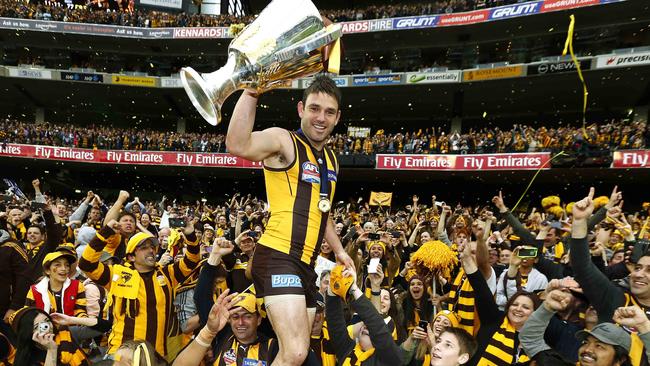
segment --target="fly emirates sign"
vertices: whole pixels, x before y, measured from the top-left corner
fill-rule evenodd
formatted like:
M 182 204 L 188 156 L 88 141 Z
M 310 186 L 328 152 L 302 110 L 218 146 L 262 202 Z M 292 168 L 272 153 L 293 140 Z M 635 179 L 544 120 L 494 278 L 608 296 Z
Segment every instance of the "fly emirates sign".
M 132 165 L 157 165 L 203 167 L 246 168 L 258 169 L 262 167 L 261 163 L 249 161 L 229 154 L 217 153 L 176 152 L 162 151 L 133 151 L 111 150 L 96 150 L 62 147 L 15 144 L 0 145 L 0 156 L 64 161 L 88 163 L 127 164 Z
M 485 154 L 463 155 L 416 155 L 402 154 L 398 155 L 378 154 L 376 157 L 376 168 L 387 170 L 430 170 L 453 171 L 501 170 L 525 170 L 550 169 L 550 153 L 513 153 L 509 154 Z

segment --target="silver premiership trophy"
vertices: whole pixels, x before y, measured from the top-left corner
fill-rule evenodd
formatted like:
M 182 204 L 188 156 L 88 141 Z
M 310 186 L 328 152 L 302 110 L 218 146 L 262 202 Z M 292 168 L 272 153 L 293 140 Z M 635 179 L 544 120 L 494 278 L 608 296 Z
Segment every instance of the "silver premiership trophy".
M 253 22 L 245 27 L 229 44 L 227 63 L 217 71 L 201 75 L 190 67 L 183 68 L 180 73 L 182 84 L 194 106 L 208 123 L 215 125 L 221 122 L 221 107 L 226 98 L 237 90 L 248 88 L 254 89 L 261 93 L 282 86 L 289 80 L 311 75 L 323 70 L 330 56 L 338 58 L 331 62 L 338 64 L 340 55 L 338 42 L 334 47 L 327 47 L 342 36 L 341 25 L 333 24 L 326 25 L 314 4 L 309 0 L 274 0 L 265 8 Z

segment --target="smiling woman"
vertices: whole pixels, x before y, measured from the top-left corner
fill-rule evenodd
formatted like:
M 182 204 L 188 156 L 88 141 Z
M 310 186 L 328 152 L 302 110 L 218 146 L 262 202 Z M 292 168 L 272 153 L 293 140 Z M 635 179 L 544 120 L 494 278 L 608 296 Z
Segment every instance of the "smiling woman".
M 519 291 L 512 296 L 505 307 L 505 312 L 500 312 L 494 298 L 485 280 L 481 274 L 472 255 L 471 245 L 461 245 L 461 262 L 474 292 L 479 321 L 481 325 L 477 335 L 478 351 L 471 360 L 469 364 L 484 365 L 495 365 L 500 366 L 525 364 L 530 360 L 521 347 L 519 340 L 519 331 L 533 311 L 539 306 L 539 300 L 536 295 L 525 291 Z
M 47 254 L 43 261 L 43 269 L 46 276 L 36 284 L 32 285 L 27 295 L 26 305 L 36 307 L 44 311 L 49 314 L 54 313 L 62 313 L 69 316 L 80 317 L 87 317 L 86 310 L 86 303 L 85 290 L 83 284 L 78 280 L 69 278 L 71 267 L 76 261 L 76 256 L 71 253 L 63 251 L 57 251 Z

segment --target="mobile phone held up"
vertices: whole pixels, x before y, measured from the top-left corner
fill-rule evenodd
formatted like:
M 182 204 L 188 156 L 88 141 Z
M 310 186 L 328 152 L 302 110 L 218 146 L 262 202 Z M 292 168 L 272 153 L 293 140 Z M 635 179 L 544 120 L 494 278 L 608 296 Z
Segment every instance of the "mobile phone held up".
M 538 253 L 538 249 L 535 247 L 521 247 L 518 252 L 518 253 L 517 257 L 522 258 L 536 258 Z
M 180 218 L 169 218 L 169 224 L 171 228 L 184 228 L 186 225 L 186 221 Z

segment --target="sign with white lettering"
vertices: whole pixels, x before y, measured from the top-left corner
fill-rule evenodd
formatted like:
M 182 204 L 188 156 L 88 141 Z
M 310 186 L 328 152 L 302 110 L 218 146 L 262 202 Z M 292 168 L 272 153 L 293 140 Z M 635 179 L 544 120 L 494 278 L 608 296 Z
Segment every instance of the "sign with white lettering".
M 0 146 L 0 157 L 16 157 L 78 162 L 141 165 L 158 165 L 204 167 L 245 168 L 262 168 L 261 162 L 252 162 L 229 154 L 215 153 L 178 152 L 156 151 L 133 151 L 111 150 L 95 150 L 64 147 L 16 144 L 5 144 Z
M 391 170 L 429 170 L 452 171 L 519 170 L 525 170 L 550 169 L 550 153 L 512 153 L 508 154 L 481 154 L 459 155 L 416 155 L 402 154 L 398 155 L 380 154 L 376 155 L 376 169 Z
M 650 156 L 650 150 L 622 150 L 620 151 L 614 151 L 613 156 L 611 167 L 614 168 L 650 168 L 649 160 Z

